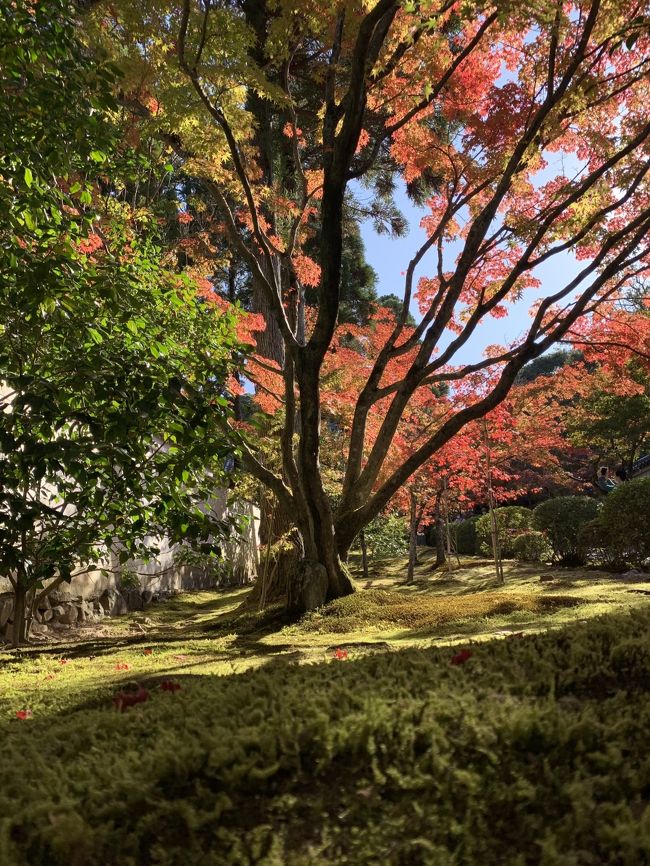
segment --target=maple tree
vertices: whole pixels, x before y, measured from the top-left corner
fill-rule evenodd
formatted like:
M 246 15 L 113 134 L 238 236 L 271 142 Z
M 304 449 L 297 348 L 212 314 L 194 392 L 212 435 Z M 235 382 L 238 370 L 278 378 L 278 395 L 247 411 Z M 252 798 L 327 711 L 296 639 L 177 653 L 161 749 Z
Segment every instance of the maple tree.
M 117 39 L 134 70 L 131 98 L 214 203 L 226 245 L 250 276 L 265 322 L 263 355 L 283 377 L 282 468 L 274 472 L 257 454 L 253 443 L 244 446 L 244 467 L 272 491 L 299 529 L 300 560 L 290 587 L 290 603 L 300 610 L 354 589 L 343 562 L 355 536 L 389 502 L 404 483 L 463 428 L 502 403 L 523 366 L 563 338 L 577 322 L 647 269 L 650 225 L 648 96 L 650 59 L 647 12 L 643 3 L 589 2 L 492 5 L 381 0 L 373 5 L 243 1 L 152 3 L 96 5 L 97 44 Z M 398 176 L 408 185 L 427 178 L 425 240 L 405 267 L 402 310 L 395 324 L 382 330 L 381 345 L 353 399 L 343 477 L 335 508 L 326 492 L 321 467 L 322 418 L 325 410 L 324 363 L 335 337 L 340 307 L 345 202 L 352 182 L 379 183 Z M 403 417 L 422 391 L 447 382 L 454 388 L 482 369 L 495 373 L 490 390 L 457 406 L 405 460 L 384 471 Z M 531 290 L 541 293 L 526 332 L 509 346 L 493 347 L 476 363 L 453 363 L 485 318 L 507 316 L 509 303 Z M 578 275 L 543 292 L 537 272 L 541 265 L 569 250 L 579 263 Z M 407 320 L 412 299 L 420 304 L 421 321 L 410 329 Z M 565 156 L 572 169 L 553 168 L 554 154 Z M 313 290 L 314 315 L 306 316 L 306 289 Z

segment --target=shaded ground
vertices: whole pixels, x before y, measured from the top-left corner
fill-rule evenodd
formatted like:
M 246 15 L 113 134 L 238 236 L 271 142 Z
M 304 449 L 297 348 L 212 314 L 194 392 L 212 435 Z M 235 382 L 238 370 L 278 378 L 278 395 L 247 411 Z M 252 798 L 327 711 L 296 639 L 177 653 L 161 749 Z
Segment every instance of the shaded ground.
M 30 720 L 5 720 L 0 741 L 0 863 L 5 866 L 477 866 L 638 866 L 650 863 L 650 762 L 646 740 L 650 719 L 650 608 L 646 605 L 628 614 L 603 616 L 515 639 L 484 640 L 462 653 L 448 646 L 398 648 L 398 642 L 380 642 L 393 651 L 366 651 L 371 640 L 355 642 L 346 656 L 297 665 L 278 637 L 258 668 L 227 676 L 218 673 L 218 652 L 230 657 L 252 622 L 227 636 L 209 638 L 206 612 L 215 601 L 204 596 L 192 613 L 179 602 L 179 636 L 187 658 L 160 639 L 151 655 L 137 655 L 141 645 L 122 639 L 120 654 L 131 653 L 133 672 L 150 685 L 150 699 L 120 714 L 105 699 L 89 702 L 88 675 L 115 685 L 110 652 L 67 662 L 42 688 L 67 686 L 70 698 L 64 707 L 41 703 Z M 43 654 L 24 659 L 24 673 L 38 663 L 55 670 L 55 659 Z M 157 679 L 171 667 L 179 691 L 158 689 Z

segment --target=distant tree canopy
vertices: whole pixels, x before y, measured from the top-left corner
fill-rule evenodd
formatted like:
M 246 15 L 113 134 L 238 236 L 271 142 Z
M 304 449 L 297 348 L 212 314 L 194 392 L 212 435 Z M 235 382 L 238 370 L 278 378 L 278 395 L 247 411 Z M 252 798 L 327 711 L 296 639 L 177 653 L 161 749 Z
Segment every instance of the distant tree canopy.
M 518 375 L 516 381 L 519 384 L 524 384 L 533 381 L 541 376 L 550 376 L 566 365 L 582 359 L 582 354 L 579 350 L 565 349 L 558 349 L 547 353 L 535 359 L 524 366 Z

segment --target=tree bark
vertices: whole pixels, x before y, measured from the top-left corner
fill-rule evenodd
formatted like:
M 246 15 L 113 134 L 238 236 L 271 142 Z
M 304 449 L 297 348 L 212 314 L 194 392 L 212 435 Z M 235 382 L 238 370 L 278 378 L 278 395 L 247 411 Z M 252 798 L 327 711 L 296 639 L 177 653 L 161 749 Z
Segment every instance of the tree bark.
M 19 582 L 17 582 L 14 591 L 14 608 L 13 612 L 12 645 L 14 649 L 27 643 L 27 589 Z
M 410 498 L 409 542 L 409 554 L 408 559 L 407 582 L 409 584 L 414 582 L 414 573 L 415 567 L 418 561 L 417 552 L 417 534 L 418 524 L 417 499 L 415 493 L 411 493 Z
M 362 530 L 359 536 L 362 560 L 362 572 L 364 580 L 368 581 L 369 577 L 368 562 L 368 558 L 367 545 L 365 537 L 365 532 L 366 531 Z
M 300 544 L 297 538 L 298 533 L 293 520 L 285 509 L 270 495 L 263 496 L 260 502 L 260 542 L 259 559 L 257 565 L 257 579 L 252 591 L 246 599 L 245 606 L 260 608 L 287 600 L 291 580 L 301 558 Z
M 434 569 L 438 568 L 445 564 L 447 559 L 446 554 L 445 524 L 442 513 L 440 495 L 436 500 L 435 510 L 434 514 L 435 518 L 435 533 L 436 559 Z

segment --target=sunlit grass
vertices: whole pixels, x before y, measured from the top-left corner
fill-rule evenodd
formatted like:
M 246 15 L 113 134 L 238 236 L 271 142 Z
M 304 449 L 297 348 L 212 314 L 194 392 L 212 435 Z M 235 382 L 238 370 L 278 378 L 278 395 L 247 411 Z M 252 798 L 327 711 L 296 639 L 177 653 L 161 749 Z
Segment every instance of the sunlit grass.
M 425 551 L 413 584 L 405 585 L 406 561 L 399 559 L 373 566 L 366 588 L 352 596 L 331 603 L 295 623 L 287 625 L 278 609 L 269 613 L 239 610 L 248 588 L 188 593 L 139 613 L 104 621 L 94 632 L 78 631 L 72 641 L 0 653 L 0 718 L 10 719 L 24 706 L 39 714 L 58 714 L 82 706 L 100 706 L 109 703 L 114 693 L 130 681 L 153 685 L 162 679 L 213 675 L 228 676 L 278 660 L 294 663 L 315 662 L 332 657 L 332 649 L 342 645 L 356 652 L 485 640 L 518 632 L 535 633 L 608 613 L 627 611 L 650 600 L 650 578 L 629 583 L 603 571 L 569 570 L 505 562 L 505 586 L 497 585 L 492 564 L 484 559 L 464 557 L 452 570 L 431 571 L 432 551 Z

